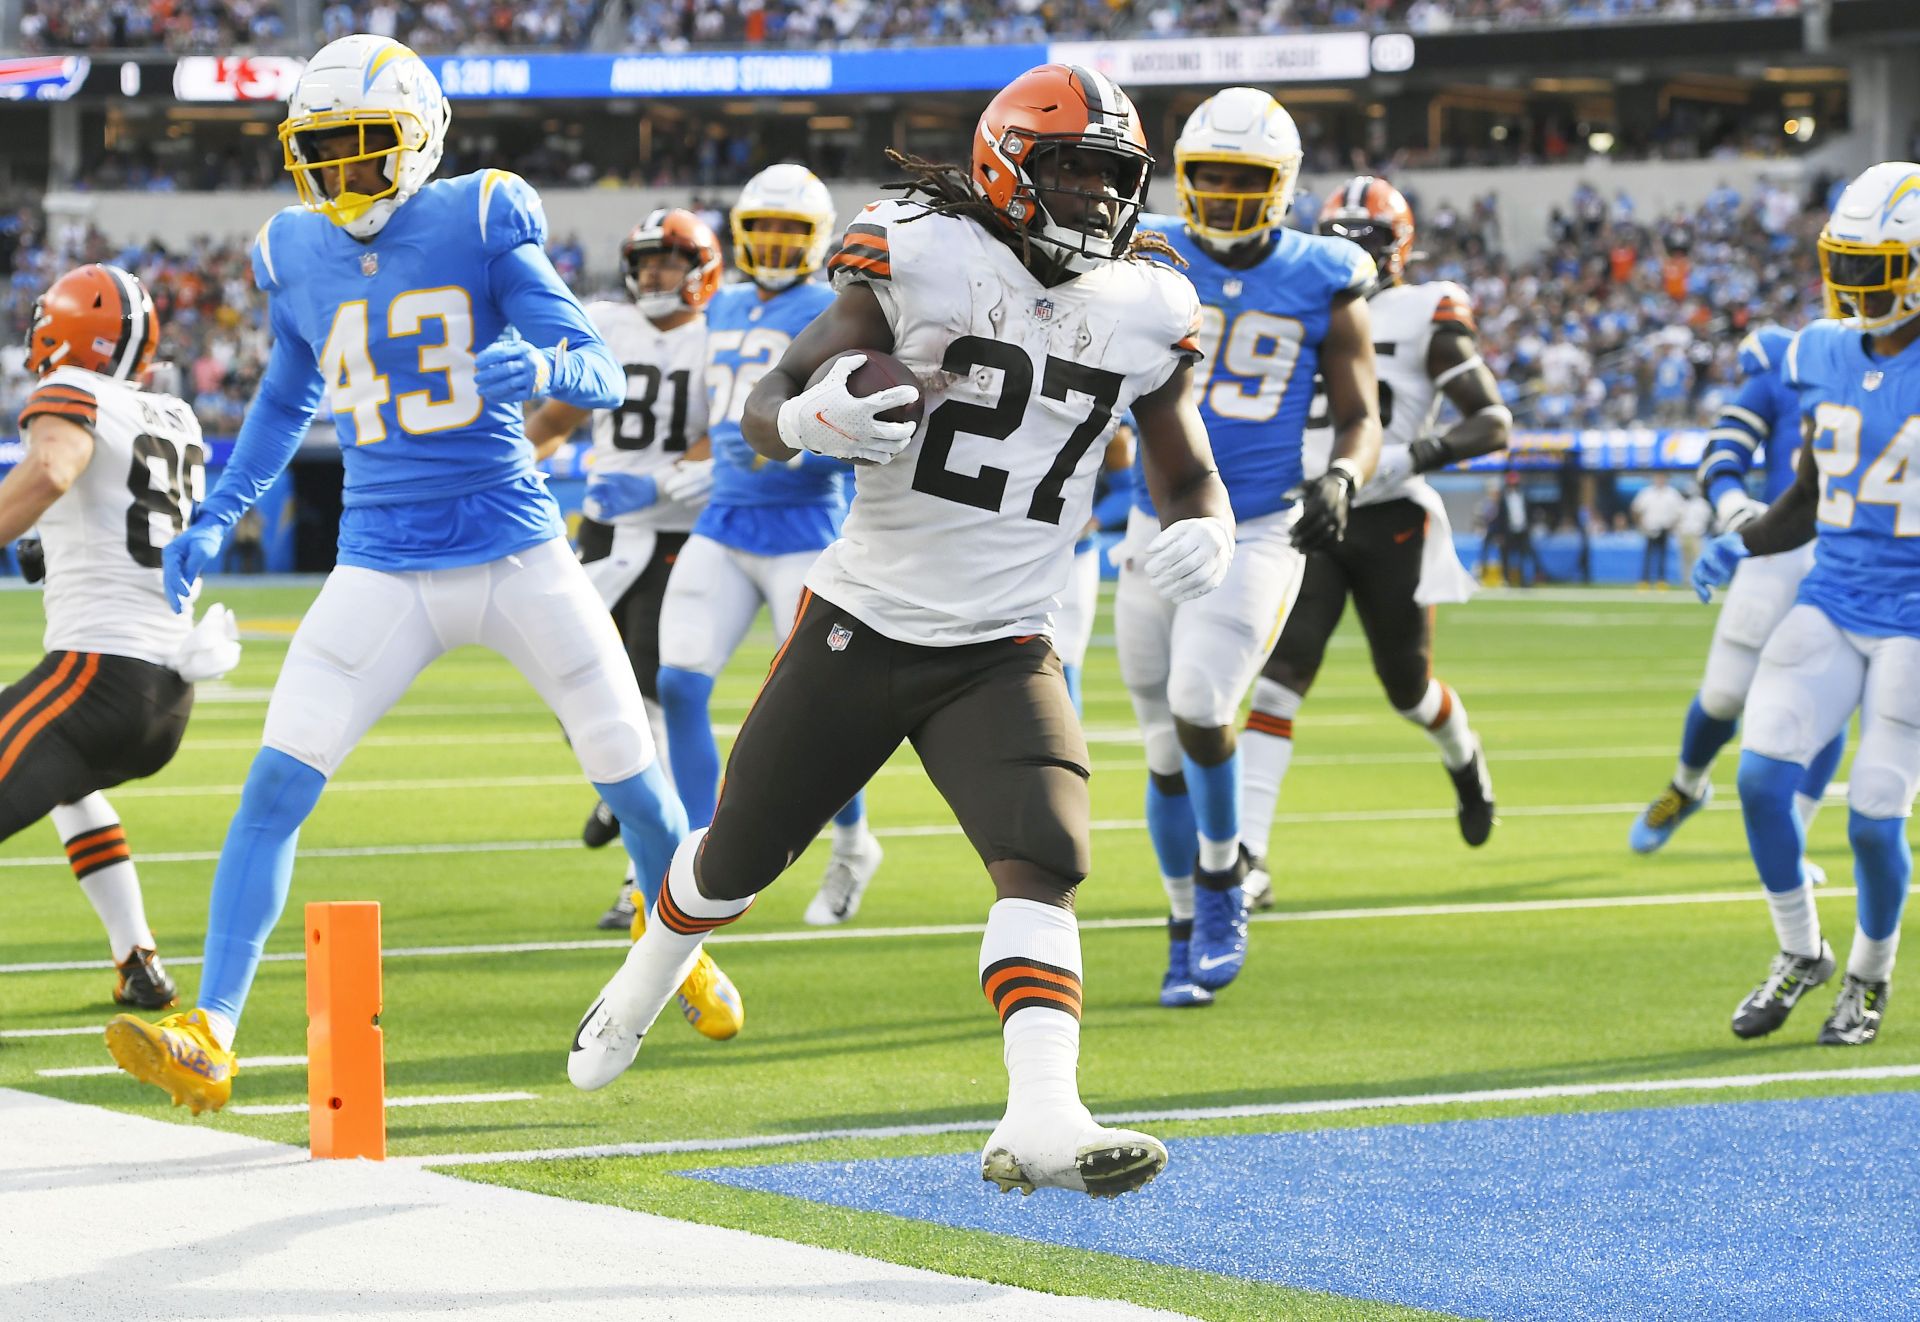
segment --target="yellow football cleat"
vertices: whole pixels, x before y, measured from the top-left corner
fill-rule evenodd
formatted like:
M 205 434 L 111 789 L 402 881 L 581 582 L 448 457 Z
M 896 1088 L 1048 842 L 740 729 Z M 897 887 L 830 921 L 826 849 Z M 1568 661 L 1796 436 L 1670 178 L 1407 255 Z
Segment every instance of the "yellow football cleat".
M 683 1015 L 694 1028 L 709 1039 L 723 1041 L 736 1036 L 744 1026 L 744 1005 L 737 988 L 703 948 L 692 970 L 682 984 L 677 998 Z M 636 904 L 630 930 L 632 940 L 638 942 L 646 928 L 646 911 L 644 905 Z
M 106 1045 L 120 1068 L 142 1081 L 168 1092 L 176 1106 L 185 1104 L 194 1115 L 222 1108 L 230 1098 L 232 1079 L 238 1068 L 234 1053 L 219 1047 L 203 1011 L 198 1009 L 150 1023 L 130 1015 L 117 1015 L 108 1022 L 105 1032 Z

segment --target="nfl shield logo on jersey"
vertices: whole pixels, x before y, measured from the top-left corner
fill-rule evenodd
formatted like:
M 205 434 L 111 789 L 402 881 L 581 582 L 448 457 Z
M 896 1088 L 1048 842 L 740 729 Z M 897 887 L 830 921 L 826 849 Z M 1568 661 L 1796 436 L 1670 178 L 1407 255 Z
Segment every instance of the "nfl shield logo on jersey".
M 1243 291 L 1243 283 L 1238 277 L 1230 277 L 1222 283 L 1222 292 L 1225 297 L 1231 299 L 1238 298 Z
M 1037 321 L 1044 322 L 1050 321 L 1055 311 L 1055 304 L 1050 298 L 1040 297 L 1035 300 L 1032 309 L 1032 314 Z
M 378 270 L 378 254 L 373 252 L 365 252 L 360 259 L 360 266 L 364 277 L 372 277 L 376 275 Z
M 1870 392 L 1878 389 L 1884 378 L 1884 372 L 1880 370 L 1870 370 L 1864 374 L 1862 383 L 1863 389 Z
M 830 651 L 841 652 L 845 650 L 852 638 L 851 630 L 847 626 L 836 624 L 831 627 L 826 640 Z

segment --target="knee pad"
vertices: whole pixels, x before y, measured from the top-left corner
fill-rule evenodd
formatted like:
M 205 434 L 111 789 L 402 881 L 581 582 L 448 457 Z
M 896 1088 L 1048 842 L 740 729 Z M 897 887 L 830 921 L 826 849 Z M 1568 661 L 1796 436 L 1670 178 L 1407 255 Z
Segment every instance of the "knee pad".
M 583 726 L 569 726 L 567 733 L 574 752 L 589 780 L 597 783 L 622 781 L 638 774 L 656 759 L 652 738 L 643 709 L 631 712 L 608 713 Z
M 1239 695 L 1232 691 L 1232 677 L 1210 673 L 1201 665 L 1183 665 L 1175 668 L 1169 678 L 1167 689 L 1167 704 L 1173 716 L 1185 724 L 1201 728 L 1217 728 L 1232 725 Z
M 346 741 L 359 688 L 346 676 L 326 666 L 309 662 L 284 668 L 270 701 L 262 736 L 263 745 L 318 770 L 324 776 L 333 774 L 349 750 Z
M 1794 796 L 1805 770 L 1797 764 L 1748 750 L 1741 754 L 1738 773 L 1738 786 L 1743 810 L 1751 819 L 1757 815 L 1791 813 Z
M 1850 809 L 1859 816 L 1876 819 L 1904 819 L 1911 810 L 1915 795 L 1915 781 L 1912 773 L 1883 763 L 1870 763 L 1857 756 L 1848 778 L 1848 801 Z
M 327 777 L 322 771 L 276 748 L 264 747 L 255 757 L 244 786 L 236 820 L 243 817 L 252 825 L 276 833 L 289 833 L 299 827 L 310 814 L 326 784 Z
M 1698 697 L 1702 711 L 1716 720 L 1728 721 L 1740 718 L 1759 665 L 1759 646 L 1737 642 L 1718 632 L 1712 643 Z

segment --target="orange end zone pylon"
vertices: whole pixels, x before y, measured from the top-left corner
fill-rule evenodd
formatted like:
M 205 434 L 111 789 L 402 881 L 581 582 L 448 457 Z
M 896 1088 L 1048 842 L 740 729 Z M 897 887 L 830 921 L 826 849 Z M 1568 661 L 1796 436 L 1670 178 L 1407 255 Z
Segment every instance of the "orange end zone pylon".
M 380 908 L 378 902 L 325 902 L 305 905 L 311 1157 L 315 1159 L 352 1158 L 383 1160 L 386 1154 L 384 1102 L 384 1048 L 379 1019 L 382 1007 L 380 947 Z

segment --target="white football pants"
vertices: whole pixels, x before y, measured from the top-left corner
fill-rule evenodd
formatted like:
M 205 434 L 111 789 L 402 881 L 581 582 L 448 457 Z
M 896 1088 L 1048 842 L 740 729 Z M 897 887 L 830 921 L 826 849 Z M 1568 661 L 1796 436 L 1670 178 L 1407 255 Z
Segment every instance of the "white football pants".
M 1115 610 L 1119 664 L 1146 742 L 1148 769 L 1169 776 L 1183 767 L 1173 721 L 1206 729 L 1233 724 L 1242 698 L 1268 657 L 1296 597 L 1307 561 L 1289 542 L 1298 507 L 1238 524 L 1234 558 L 1223 583 L 1211 593 L 1177 606 L 1160 596 L 1136 561 L 1158 528 L 1154 518 L 1136 509 L 1130 517 L 1127 539 L 1131 552 L 1121 570 Z
M 642 772 L 656 756 L 639 687 L 610 616 L 564 539 L 556 538 L 489 563 L 450 569 L 393 573 L 345 565 L 334 569 L 295 633 L 268 707 L 262 743 L 331 776 L 368 729 L 403 695 L 417 675 L 442 654 L 460 646 L 481 645 L 509 659 L 559 719 L 586 774 L 592 782 L 619 782 Z
M 758 555 L 731 548 L 697 534 L 684 543 L 669 578 L 661 613 L 659 648 L 661 665 L 716 677 L 739 646 L 763 600 L 768 605 L 776 638 L 784 638 L 792 626 L 807 574 L 820 552 L 807 551 L 775 556 Z
M 1053 617 L 1053 647 L 1063 665 L 1083 667 L 1094 629 L 1100 581 L 1099 550 L 1092 544 L 1075 554 L 1070 576 Z
M 1813 543 L 1781 554 L 1743 559 L 1727 589 L 1716 625 L 1699 693 L 1702 710 L 1718 720 L 1732 720 L 1741 716 L 1767 641 L 1793 607 L 1800 583 L 1813 564 Z
M 1843 729 L 1857 705 L 1861 713 L 1861 733 L 1848 778 L 1850 807 L 1866 817 L 1886 819 L 1909 814 L 1920 779 L 1920 639 L 1905 637 L 1869 637 L 1842 630 L 1820 609 L 1803 604 L 1794 606 L 1766 643 L 1746 706 L 1744 748 L 1763 756 L 1804 766 Z

